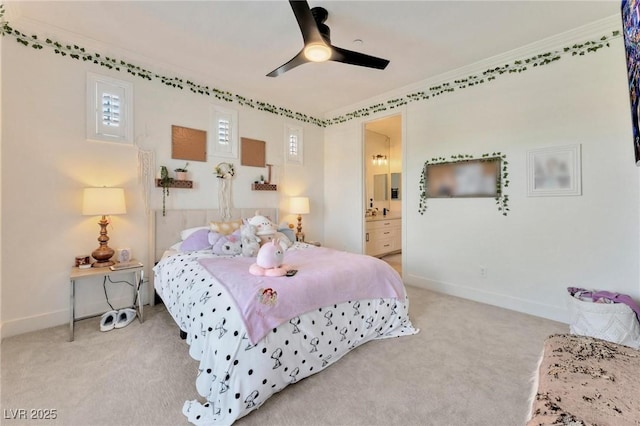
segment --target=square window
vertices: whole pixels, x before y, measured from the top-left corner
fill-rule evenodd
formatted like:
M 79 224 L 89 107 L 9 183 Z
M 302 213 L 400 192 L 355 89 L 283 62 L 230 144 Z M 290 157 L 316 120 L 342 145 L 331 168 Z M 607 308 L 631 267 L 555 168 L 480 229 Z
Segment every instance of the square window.
M 126 143 L 133 144 L 133 84 L 128 82 L 92 73 L 87 73 L 87 136 L 88 140 Z
M 238 158 L 238 115 L 237 111 L 220 107 L 216 105 L 212 105 L 210 115 L 211 119 L 210 126 L 209 138 L 208 142 L 209 146 L 208 152 L 215 157 Z
M 287 163 L 302 165 L 303 163 L 303 128 L 299 126 L 286 124 L 285 127 L 285 157 Z

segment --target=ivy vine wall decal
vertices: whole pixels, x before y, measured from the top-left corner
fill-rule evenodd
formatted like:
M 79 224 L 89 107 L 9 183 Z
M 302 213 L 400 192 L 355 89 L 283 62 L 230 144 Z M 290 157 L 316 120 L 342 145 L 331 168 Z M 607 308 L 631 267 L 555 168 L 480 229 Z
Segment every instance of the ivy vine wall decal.
M 498 210 L 503 216 L 507 216 L 509 211 L 509 198 L 505 191 L 509 184 L 508 163 L 506 159 L 506 155 L 500 152 L 494 152 L 490 154 L 486 153 L 481 155 L 480 158 L 475 158 L 471 155 L 465 154 L 452 155 L 449 160 L 443 157 L 436 157 L 429 160 L 425 161 L 422 171 L 419 187 L 419 205 L 418 212 L 423 216 L 427 208 L 427 196 L 428 178 L 426 173 L 427 165 L 439 164 L 458 161 L 474 160 L 487 161 L 494 160 L 498 158 L 501 159 L 501 165 L 500 176 L 496 183 L 496 195 L 495 199 Z
M 156 73 L 133 63 L 97 53 L 91 53 L 79 45 L 63 43 L 47 37 L 43 43 L 37 34 L 28 35 L 12 27 L 4 19 L 4 5 L 0 4 L 0 33 L 4 36 L 10 36 L 23 46 L 39 50 L 46 48 L 56 54 L 79 61 L 90 62 L 111 70 L 128 73 L 136 77 L 151 81 L 156 80 L 169 87 L 181 90 L 188 88 L 192 93 L 207 96 L 281 116 L 322 127 L 343 123 L 353 119 L 367 116 L 399 107 L 412 102 L 429 100 L 452 92 L 492 81 L 503 74 L 520 73 L 536 67 L 547 65 L 559 60 L 564 56 L 579 56 L 596 52 L 604 47 L 610 47 L 610 40 L 621 37 L 620 31 L 613 31 L 610 36 L 603 36 L 596 40 L 591 40 L 533 56 L 489 69 L 479 74 L 474 74 L 447 82 L 366 107 L 328 119 L 318 118 L 265 102 L 252 99 L 204 84 L 200 84 L 178 76 L 169 76 Z

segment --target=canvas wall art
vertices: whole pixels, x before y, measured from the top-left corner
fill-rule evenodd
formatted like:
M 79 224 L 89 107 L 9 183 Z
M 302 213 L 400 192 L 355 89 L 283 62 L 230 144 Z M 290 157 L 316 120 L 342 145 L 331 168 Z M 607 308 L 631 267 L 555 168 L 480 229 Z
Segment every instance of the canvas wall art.
M 621 6 L 623 25 L 623 33 L 625 46 L 629 86 L 632 116 L 633 138 L 636 165 L 640 166 L 640 0 L 623 0 Z

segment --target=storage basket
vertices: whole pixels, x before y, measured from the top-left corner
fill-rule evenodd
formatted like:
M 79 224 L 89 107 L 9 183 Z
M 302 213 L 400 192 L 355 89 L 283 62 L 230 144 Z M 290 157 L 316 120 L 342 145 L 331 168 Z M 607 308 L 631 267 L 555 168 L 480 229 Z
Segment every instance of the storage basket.
M 589 301 L 583 301 L 568 294 L 569 299 L 568 303 L 570 315 L 570 332 L 573 334 L 589 336 L 629 346 L 635 348 L 640 348 L 640 325 L 634 311 L 627 305 L 623 303 L 597 303 Z

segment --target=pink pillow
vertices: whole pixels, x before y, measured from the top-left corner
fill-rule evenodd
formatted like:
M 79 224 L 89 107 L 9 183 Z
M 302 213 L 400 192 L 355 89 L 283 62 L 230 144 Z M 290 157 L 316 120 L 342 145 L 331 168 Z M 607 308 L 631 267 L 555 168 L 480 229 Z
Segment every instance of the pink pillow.
M 194 232 L 190 235 L 181 243 L 180 250 L 183 251 L 189 251 L 202 250 L 207 249 L 212 247 L 208 240 L 209 229 L 201 229 Z

